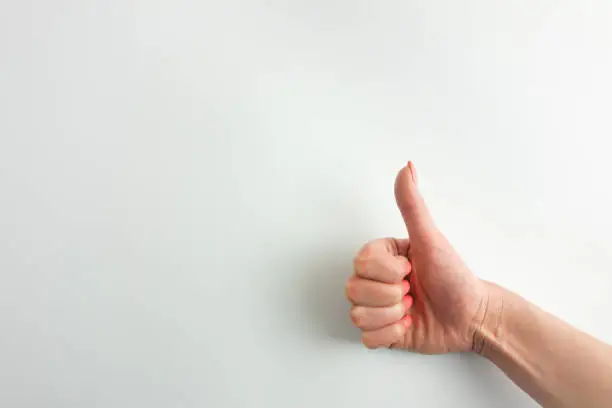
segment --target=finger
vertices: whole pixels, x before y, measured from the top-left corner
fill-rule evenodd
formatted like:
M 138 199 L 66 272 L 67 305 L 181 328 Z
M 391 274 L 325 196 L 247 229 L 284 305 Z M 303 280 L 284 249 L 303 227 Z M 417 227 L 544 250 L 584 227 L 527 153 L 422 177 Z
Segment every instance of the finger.
M 438 231 L 423 198 L 418 190 L 417 183 L 416 169 L 413 163 L 409 161 L 407 165 L 397 175 L 395 186 L 395 193 L 397 204 L 400 210 L 406 225 L 409 235 L 413 240 L 417 237 L 429 238 Z
M 401 302 L 389 307 L 380 307 L 376 308 L 361 306 L 353 306 L 350 312 L 350 316 L 355 325 L 356 326 L 363 330 L 373 330 L 382 328 L 398 321 L 403 318 L 414 302 L 412 296 L 405 296 Z
M 376 330 L 362 332 L 362 341 L 365 346 L 369 348 L 389 347 L 397 343 L 402 342 L 403 338 L 412 322 L 411 316 L 407 315 L 398 322 Z
M 411 270 L 411 264 L 406 258 L 409 248 L 409 239 L 384 238 L 369 242 L 363 246 L 354 259 L 354 266 L 355 274 L 367 279 L 376 280 L 388 283 L 400 283 Z
M 353 304 L 357 305 L 373 307 L 382 307 L 391 306 L 401 301 L 404 295 L 409 291 L 410 287 L 408 281 L 404 280 L 400 283 L 394 284 L 390 284 L 364 279 L 357 277 L 353 277 L 348 280 L 346 286 L 346 296 Z
M 405 256 L 394 256 L 388 253 L 382 253 L 371 256 L 366 256 L 359 254 L 354 261 L 354 270 L 356 275 L 363 278 L 388 283 L 399 283 L 411 272 L 412 268 L 411 264 Z
M 409 239 L 383 238 L 371 241 L 365 244 L 359 251 L 358 256 L 366 258 L 375 257 L 378 255 L 389 254 L 395 256 L 399 255 L 406 256 L 409 248 Z

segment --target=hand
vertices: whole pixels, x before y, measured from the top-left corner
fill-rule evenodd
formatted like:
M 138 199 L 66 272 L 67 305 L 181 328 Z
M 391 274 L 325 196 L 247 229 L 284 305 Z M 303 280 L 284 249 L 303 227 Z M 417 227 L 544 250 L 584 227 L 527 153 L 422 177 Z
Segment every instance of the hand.
M 416 170 L 411 162 L 398 173 L 395 186 L 395 196 L 411 240 L 388 238 L 374 241 L 365 245 L 355 258 L 355 274 L 346 282 L 346 295 L 353 304 L 350 315 L 354 323 L 363 331 L 362 342 L 369 348 L 386 347 L 407 349 L 422 353 L 431 354 L 473 350 L 475 330 L 483 323 L 488 301 L 488 286 L 470 271 L 440 231 L 436 227 L 417 186 Z

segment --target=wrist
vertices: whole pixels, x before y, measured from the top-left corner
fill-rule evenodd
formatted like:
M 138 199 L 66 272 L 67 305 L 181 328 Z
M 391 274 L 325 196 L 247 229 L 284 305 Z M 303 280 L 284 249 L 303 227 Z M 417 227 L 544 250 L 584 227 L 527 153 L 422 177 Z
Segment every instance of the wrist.
M 485 289 L 480 305 L 473 322 L 472 333 L 473 333 L 472 342 L 472 351 L 485 357 L 488 357 L 489 352 L 500 344 L 502 331 L 502 319 L 504 311 L 504 289 L 488 281 L 482 281 Z

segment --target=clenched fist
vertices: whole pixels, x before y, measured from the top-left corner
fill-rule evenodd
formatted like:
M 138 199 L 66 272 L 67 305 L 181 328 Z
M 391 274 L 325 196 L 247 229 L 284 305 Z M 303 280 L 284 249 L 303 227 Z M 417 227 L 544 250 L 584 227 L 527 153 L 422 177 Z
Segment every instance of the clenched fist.
M 484 322 L 488 301 L 488 284 L 477 278 L 467 267 L 444 236 L 436 227 L 417 186 L 416 170 L 410 161 L 398 174 L 395 186 L 395 196 L 409 234 L 409 239 L 386 238 L 370 242 L 364 246 L 355 258 L 354 275 L 346 283 L 346 295 L 353 305 L 350 315 L 355 325 L 363 331 L 362 342 L 369 348 L 386 347 L 401 348 L 428 354 L 473 350 L 477 346 L 474 339 L 476 330 Z

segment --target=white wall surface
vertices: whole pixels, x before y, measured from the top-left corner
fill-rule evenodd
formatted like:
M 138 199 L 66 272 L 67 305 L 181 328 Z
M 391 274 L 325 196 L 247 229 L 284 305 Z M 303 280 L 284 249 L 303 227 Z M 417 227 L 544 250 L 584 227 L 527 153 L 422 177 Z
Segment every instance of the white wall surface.
M 422 189 L 438 222 L 478 275 L 501 283 L 586 331 L 612 343 L 611 141 L 612 131 L 612 4 L 609 0 L 417 1 L 298 0 L 293 1 L 79 0 L 0 1 L 0 407 L 355 407 L 531 407 L 533 403 L 489 363 L 473 355 L 427 356 L 363 348 L 347 316 L 342 284 L 351 271 L 352 256 L 364 241 L 382 236 L 406 234 L 392 196 L 395 172 L 410 158 L 419 166 Z

